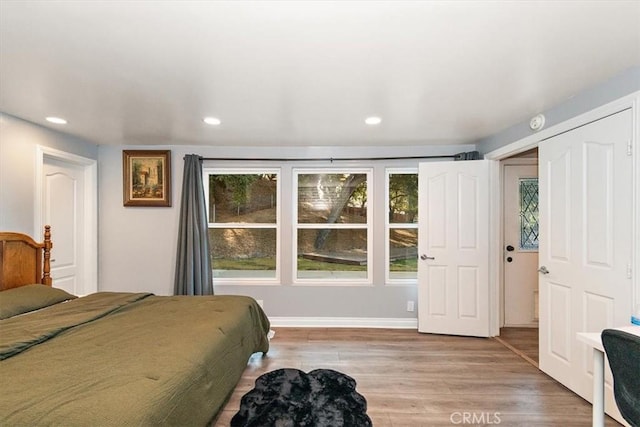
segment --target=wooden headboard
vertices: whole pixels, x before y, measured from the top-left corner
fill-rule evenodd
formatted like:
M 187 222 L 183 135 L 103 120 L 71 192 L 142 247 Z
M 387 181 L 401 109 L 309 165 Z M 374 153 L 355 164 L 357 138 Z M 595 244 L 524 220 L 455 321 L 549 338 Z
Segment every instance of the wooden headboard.
M 0 291 L 31 284 L 39 283 L 51 286 L 52 282 L 50 274 L 50 252 L 52 247 L 50 226 L 46 225 L 44 233 L 44 240 L 41 244 L 36 242 L 29 236 L 24 234 L 11 232 L 0 232 Z

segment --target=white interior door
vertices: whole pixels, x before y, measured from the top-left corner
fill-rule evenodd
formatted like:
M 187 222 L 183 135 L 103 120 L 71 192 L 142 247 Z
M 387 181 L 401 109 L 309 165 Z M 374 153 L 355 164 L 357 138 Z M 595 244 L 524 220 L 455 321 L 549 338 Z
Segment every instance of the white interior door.
M 487 337 L 489 333 L 488 247 L 489 169 L 488 160 L 474 161 L 440 162 L 421 163 L 419 167 L 419 193 L 420 207 L 419 211 L 418 312 L 419 332 Z
M 504 236 L 503 251 L 504 255 L 503 264 L 504 280 L 504 326 L 531 327 L 538 327 L 538 238 L 539 232 L 538 225 L 538 169 L 537 164 L 522 165 L 508 165 L 504 165 L 503 185 L 503 224 Z
M 628 147 L 632 138 L 632 110 L 626 110 L 541 142 L 539 148 L 540 176 L 540 264 L 546 269 L 539 274 L 540 297 L 540 369 L 587 399 L 592 399 L 592 357 L 586 346 L 576 340 L 576 332 L 599 332 L 604 328 L 628 324 L 631 311 L 632 289 L 631 277 L 632 217 L 632 158 Z M 607 404 L 609 413 L 615 413 L 609 377 Z
M 81 166 L 51 158 L 45 157 L 43 167 L 43 196 L 44 223 L 52 226 L 52 238 L 53 244 L 51 264 L 51 274 L 54 287 L 60 288 L 75 295 L 84 294 L 85 273 L 84 250 L 83 244 L 85 240 L 83 235 L 84 227 L 84 170 Z

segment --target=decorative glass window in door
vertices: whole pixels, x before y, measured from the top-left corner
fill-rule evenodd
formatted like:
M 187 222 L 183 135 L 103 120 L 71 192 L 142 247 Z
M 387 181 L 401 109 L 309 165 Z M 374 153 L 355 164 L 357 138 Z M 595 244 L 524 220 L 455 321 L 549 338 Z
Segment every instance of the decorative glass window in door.
M 539 244 L 538 240 L 539 236 L 539 221 L 538 198 L 538 178 L 525 178 L 520 180 L 519 186 L 520 210 L 520 250 L 538 250 Z

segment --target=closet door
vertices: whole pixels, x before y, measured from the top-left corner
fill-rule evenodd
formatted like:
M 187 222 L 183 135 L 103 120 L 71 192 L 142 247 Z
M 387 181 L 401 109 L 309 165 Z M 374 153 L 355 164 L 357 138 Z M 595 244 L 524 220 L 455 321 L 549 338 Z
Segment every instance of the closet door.
M 539 149 L 540 226 L 539 277 L 540 301 L 540 369 L 587 399 L 592 399 L 592 356 L 586 345 L 577 341 L 576 332 L 598 332 L 605 328 L 627 324 L 631 313 L 632 285 L 630 274 L 632 239 L 632 158 L 628 149 L 632 136 L 632 110 L 625 110 L 541 142 Z M 612 405 L 609 376 L 609 405 Z

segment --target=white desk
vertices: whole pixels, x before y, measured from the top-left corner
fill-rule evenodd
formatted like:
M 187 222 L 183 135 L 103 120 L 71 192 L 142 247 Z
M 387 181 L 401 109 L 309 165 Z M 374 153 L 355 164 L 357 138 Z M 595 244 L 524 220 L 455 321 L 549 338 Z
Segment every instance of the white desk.
M 594 380 L 593 389 L 593 412 L 592 425 L 595 427 L 604 427 L 605 406 L 604 402 L 604 389 L 605 385 L 604 378 L 604 355 L 605 351 L 601 339 L 601 333 L 577 333 L 577 339 L 593 348 L 593 364 L 594 362 L 593 373 Z M 636 335 L 640 337 L 640 326 L 628 326 L 612 328 Z

